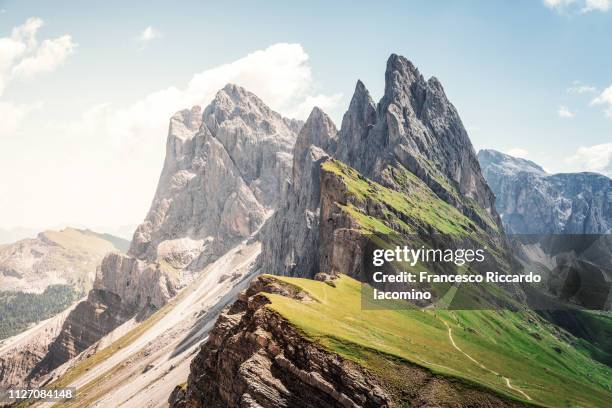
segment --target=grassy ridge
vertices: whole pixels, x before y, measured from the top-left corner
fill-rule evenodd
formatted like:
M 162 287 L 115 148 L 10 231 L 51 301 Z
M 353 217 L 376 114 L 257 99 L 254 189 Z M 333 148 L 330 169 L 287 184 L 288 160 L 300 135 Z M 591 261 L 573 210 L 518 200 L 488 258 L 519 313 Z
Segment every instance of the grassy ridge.
M 553 335 L 550 327 L 531 313 L 483 311 L 381 310 L 362 310 L 361 283 L 342 275 L 336 282 L 335 288 L 324 283 L 305 279 L 278 277 L 281 281 L 298 286 L 312 296 L 317 302 L 302 302 L 277 295 L 267 295 L 272 302 L 268 307 L 282 315 L 312 340 L 348 359 L 372 368 L 377 364 L 372 358 L 364 360 L 362 355 L 374 350 L 417 364 L 439 374 L 450 376 L 481 385 L 501 394 L 525 401 L 523 394 L 508 387 L 503 377 L 509 378 L 513 386 L 527 393 L 532 399 L 531 403 L 554 407 L 603 407 L 612 399 L 612 371 Z M 465 352 L 484 365 L 484 369 L 456 350 L 451 343 L 445 323 L 451 328 L 454 341 Z

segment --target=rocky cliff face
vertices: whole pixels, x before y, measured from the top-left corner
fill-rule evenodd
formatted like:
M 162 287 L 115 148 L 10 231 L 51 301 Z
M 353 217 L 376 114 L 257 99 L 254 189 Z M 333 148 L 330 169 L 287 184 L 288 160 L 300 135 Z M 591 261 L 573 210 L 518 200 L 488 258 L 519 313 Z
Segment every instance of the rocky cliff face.
M 111 254 L 104 258 L 97 272 L 94 287 L 86 301 L 78 305 L 65 322 L 63 330 L 51 346 L 48 354 L 31 374 L 36 377 L 48 372 L 82 351 L 113 329 L 138 313 L 143 316 L 161 307 L 192 279 L 193 274 L 259 229 L 266 217 L 275 207 L 290 176 L 291 153 L 301 122 L 284 118 L 269 108 L 254 95 L 235 85 L 226 85 L 203 112 L 200 107 L 180 111 L 171 118 L 164 166 L 151 208 L 145 220 L 136 230 L 128 255 Z
M 426 370 L 410 364 L 400 368 L 411 384 L 405 386 L 401 396 L 392 391 L 393 386 L 378 375 L 353 362 L 328 351 L 316 343 L 307 339 L 286 320 L 266 306 L 269 302 L 265 292 L 309 302 L 315 301 L 292 285 L 284 284 L 268 276 L 261 276 L 254 281 L 249 288 L 230 309 L 220 316 L 208 340 L 192 362 L 188 383 L 183 387 L 177 387 L 169 398 L 170 406 L 174 408 L 198 407 L 215 408 L 325 408 L 329 407 L 356 408 L 405 406 L 407 400 L 411 400 L 410 406 L 419 407 L 446 406 L 444 394 L 454 395 L 454 406 L 491 407 L 517 407 L 522 405 L 432 374 Z
M 318 249 L 321 233 L 317 231 L 321 211 L 319 166 L 330 157 L 334 157 L 355 169 L 363 176 L 394 189 L 401 187 L 389 175 L 390 170 L 412 173 L 425 183 L 439 198 L 456 208 L 486 231 L 501 240 L 501 221 L 494 207 L 495 198 L 481 173 L 476 155 L 456 110 L 448 100 L 439 81 L 433 77 L 426 81 L 412 63 L 403 57 L 393 55 L 388 59 L 385 77 L 385 93 L 379 104 L 375 105 L 363 83 L 358 81 L 348 110 L 344 115 L 341 129 L 337 132 L 330 119 L 318 109 L 313 110 L 296 143 L 293 166 L 293 181 L 281 202 L 280 209 L 267 224 L 264 233 L 261 266 L 266 273 L 313 277 L 319 267 Z
M 496 208 L 502 216 L 504 226 L 507 232 L 513 234 L 604 234 L 612 232 L 612 179 L 596 173 L 581 173 L 549 174 L 536 164 L 530 161 L 514 157 L 492 150 L 481 150 L 478 156 L 484 175 L 496 196 Z
M 336 127 L 328 116 L 316 107 L 312 112 L 298 136 L 293 152 L 293 164 L 291 181 L 282 197 L 280 206 L 268 222 L 262 234 L 263 240 L 261 260 L 263 270 L 276 270 L 279 274 L 297 276 L 314 276 L 318 271 L 319 226 L 320 214 L 320 165 L 330 158 L 326 151 L 333 149 L 337 132 Z
M 229 85 L 220 91 L 202 114 L 199 107 L 177 113 L 171 120 L 165 164 L 151 209 L 145 221 L 135 232 L 130 254 L 139 259 L 153 261 L 162 258 L 175 267 L 196 270 L 257 230 L 265 218 L 267 212 L 276 206 L 291 170 L 291 152 L 301 123 L 284 118 L 269 108 L 254 95 L 239 87 Z

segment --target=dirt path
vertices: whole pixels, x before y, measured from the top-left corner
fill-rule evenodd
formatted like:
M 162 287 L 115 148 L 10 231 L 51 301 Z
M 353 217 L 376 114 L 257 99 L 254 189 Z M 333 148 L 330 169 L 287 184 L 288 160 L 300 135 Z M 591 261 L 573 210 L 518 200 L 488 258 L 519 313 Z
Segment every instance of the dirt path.
M 497 372 L 490 369 L 458 347 L 453 338 L 452 334 L 452 330 L 450 326 L 444 320 L 440 319 L 444 323 L 448 330 L 448 336 L 450 341 L 454 348 L 460 352 L 470 360 L 483 369 L 491 373 L 504 379 L 507 387 L 512 390 L 517 392 L 524 396 L 528 401 L 533 399 L 523 391 L 513 386 L 512 385 L 509 378 L 502 376 Z

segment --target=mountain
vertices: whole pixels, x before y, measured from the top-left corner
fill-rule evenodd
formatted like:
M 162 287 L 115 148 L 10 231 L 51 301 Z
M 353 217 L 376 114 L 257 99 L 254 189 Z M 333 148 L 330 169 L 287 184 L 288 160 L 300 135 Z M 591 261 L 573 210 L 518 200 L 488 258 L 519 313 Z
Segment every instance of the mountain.
M 606 340 L 612 333 L 612 323 L 606 315 L 581 309 L 612 310 L 612 260 L 610 234 L 612 230 L 612 180 L 604 175 L 593 173 L 572 173 L 550 174 L 532 161 L 513 157 L 494 150 L 481 150 L 478 154 L 483 173 L 496 196 L 496 207 L 502 217 L 505 230 L 511 235 L 517 256 L 529 269 L 538 271 L 543 278 L 542 286 L 555 301 L 539 297 L 535 301 L 539 314 L 573 334 L 587 348 L 594 359 L 610 366 L 612 362 L 612 345 Z M 581 307 L 577 308 L 559 303 L 559 299 Z
M 164 166 L 157 191 L 150 211 L 144 223 L 137 228 L 130 253 L 139 259 L 153 261 L 160 257 L 176 267 L 197 269 L 257 230 L 280 197 L 282 188 L 289 175 L 292 149 L 300 123 L 283 117 L 269 108 L 254 95 L 239 87 L 229 85 L 219 92 L 202 114 L 198 108 L 179 113 L 171 121 Z
M 398 244 L 456 249 L 486 247 L 490 256 L 481 267 L 510 272 L 517 264 L 495 207 L 495 199 L 482 174 L 477 158 L 458 114 L 436 79 L 425 80 L 411 62 L 393 54 L 387 63 L 385 94 L 376 105 L 360 80 L 339 130 L 322 109 L 314 108 L 305 124 L 280 117 L 249 92 L 230 85 L 221 90 L 208 108 L 180 111 L 171 121 L 166 161 L 150 213 L 136 232 L 128 256 L 110 255 L 103 261 L 88 300 L 78 305 L 62 328 L 54 347 L 31 380 L 50 387 L 78 387 L 78 398 L 61 402 L 66 407 L 116 406 L 185 407 L 349 407 L 434 406 L 509 407 L 532 406 L 604 406 L 611 397 L 610 368 L 594 360 L 595 343 L 572 335 L 527 307 L 527 293 L 523 285 L 430 285 L 435 301 L 424 305 L 393 301 L 372 304 L 371 292 L 375 287 L 366 257 L 373 248 L 391 248 Z M 597 338 L 605 342 L 608 317 L 602 312 L 590 326 L 602 330 Z M 481 272 L 475 265 L 443 272 L 475 275 Z M 419 263 L 410 270 L 431 266 Z
M 425 80 L 412 63 L 403 57 L 392 54 L 388 61 L 385 76 L 385 94 L 377 105 L 373 102 L 364 84 L 358 81 L 348 109 L 343 118 L 341 130 L 337 131 L 330 118 L 315 107 L 299 135 L 294 150 L 293 177 L 280 207 L 264 228 L 261 271 L 292 276 L 312 277 L 319 269 L 317 251 L 319 244 L 319 220 L 321 212 L 320 179 L 319 165 L 333 155 L 364 176 L 394 190 L 409 190 L 410 186 L 403 186 L 402 175 L 412 174 L 441 200 L 456 208 L 502 245 L 501 222 L 494 206 L 494 196 L 483 177 L 473 148 L 455 108 L 448 100 L 437 78 Z
M 520 286 L 432 288 L 439 301 L 447 302 L 448 308 L 429 307 L 416 310 L 405 303 L 370 305 L 367 298 L 372 283 L 366 255 L 373 244 L 378 248 L 391 248 L 398 243 L 459 248 L 471 245 L 488 247 L 492 255 L 485 270 L 509 271 L 516 265 L 495 206 L 495 197 L 482 174 L 478 160 L 455 108 L 435 78 L 425 80 L 410 61 L 393 54 L 387 62 L 384 97 L 375 105 L 363 83 L 359 81 L 339 131 L 325 113 L 315 107 L 300 132 L 293 151 L 292 176 L 278 209 L 262 228 L 262 253 L 257 264 L 262 274 L 220 318 L 193 361 L 187 383 L 175 388 L 169 399 L 171 407 L 316 407 L 465 406 L 481 407 L 572 404 L 598 407 L 610 398 L 609 369 L 594 361 L 577 339 L 525 307 L 526 295 Z
M 68 313 L 66 309 L 80 298 L 92 287 L 97 265 L 108 252 L 127 250 L 128 242 L 116 237 L 91 231 L 68 228 L 60 231 L 47 231 L 39 233 L 36 238 L 26 239 L 10 244 L 0 245 L 0 337 L 0 386 L 17 385 L 44 355 L 51 341 L 57 336 Z M 30 326 L 47 319 L 51 320 L 40 325 L 46 329 L 33 328 L 34 332 L 21 333 Z M 15 335 L 20 339 L 2 340 Z
M 608 234 L 612 232 L 612 179 L 598 173 L 571 173 L 549 174 L 536 164 L 528 160 L 517 158 L 492 150 L 481 150 L 477 155 L 485 177 L 495 194 L 497 211 L 501 214 L 505 230 L 510 234 Z
M 126 322 L 140 322 L 163 307 L 184 288 L 198 279 L 198 274 L 209 264 L 256 233 L 269 214 L 275 209 L 290 173 L 291 151 L 301 122 L 285 118 L 270 109 L 256 96 L 240 87 L 228 85 L 217 93 L 212 103 L 203 110 L 198 106 L 178 112 L 171 118 L 164 165 L 150 210 L 144 221 L 136 230 L 128 254 L 111 253 L 101 261 L 93 286 L 86 300 L 78 304 L 65 321 L 61 332 L 49 347 L 49 352 L 30 374 L 30 381 L 36 381 L 95 344 L 106 335 Z
M 107 234 L 100 234 L 92 231 L 67 228 L 60 231 L 47 231 L 39 233 L 36 238 L 26 239 L 10 244 L 0 245 L 0 286 L 3 291 L 18 291 L 32 293 L 41 293 L 49 286 L 54 284 L 74 286 L 78 291 L 87 291 L 91 286 L 95 272 L 95 268 L 105 254 L 112 251 L 125 251 L 127 247 L 127 241 Z

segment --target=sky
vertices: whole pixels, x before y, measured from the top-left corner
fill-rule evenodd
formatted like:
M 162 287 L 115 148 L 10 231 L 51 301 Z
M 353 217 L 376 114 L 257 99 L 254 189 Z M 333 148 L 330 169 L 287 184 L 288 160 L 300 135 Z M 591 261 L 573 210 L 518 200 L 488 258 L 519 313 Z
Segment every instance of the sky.
M 23 228 L 41 229 L 69 225 L 114 231 L 141 223 L 149 209 L 163 162 L 169 117 L 179 109 L 210 102 L 216 91 L 230 81 L 246 87 L 283 115 L 304 119 L 315 104 L 330 114 L 339 126 L 358 78 L 364 82 L 376 101 L 383 95 L 385 61 L 391 53 L 403 54 L 417 66 L 425 77 L 437 76 L 458 111 L 476 149 L 491 148 L 533 160 L 550 172 L 593 171 L 612 174 L 612 0 L 435 1 L 388 1 L 383 3 L 351 1 L 266 2 L 234 1 L 230 7 L 219 2 L 189 1 L 104 1 L 0 1 L 0 229 Z

